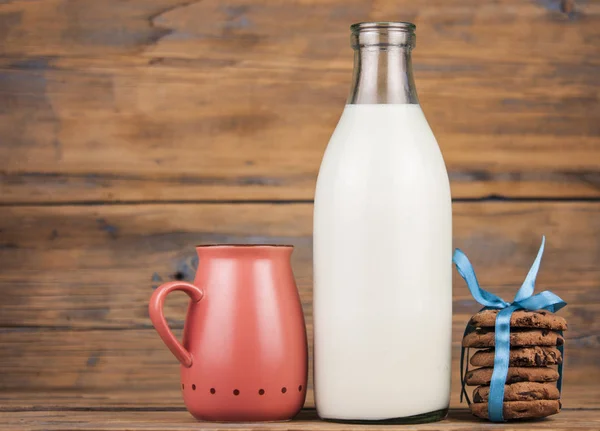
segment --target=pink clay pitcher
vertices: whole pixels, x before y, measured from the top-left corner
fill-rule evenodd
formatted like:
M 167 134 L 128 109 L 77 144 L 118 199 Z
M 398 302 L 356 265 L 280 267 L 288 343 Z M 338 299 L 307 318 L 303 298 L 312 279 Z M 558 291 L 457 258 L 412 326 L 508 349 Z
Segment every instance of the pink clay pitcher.
M 252 246 L 232 245 L 197 246 L 199 265 L 193 284 L 177 281 L 162 284 L 152 295 L 149 306 L 150 318 L 161 338 L 181 364 L 181 387 L 185 404 L 189 412 L 197 419 L 211 421 L 268 421 L 287 420 L 293 418 L 303 406 L 306 394 L 307 372 L 307 342 L 303 313 L 290 262 L 293 246 L 256 245 Z M 177 340 L 167 325 L 163 312 L 163 305 L 167 294 L 177 290 L 185 292 L 191 299 L 187 312 L 182 343 Z

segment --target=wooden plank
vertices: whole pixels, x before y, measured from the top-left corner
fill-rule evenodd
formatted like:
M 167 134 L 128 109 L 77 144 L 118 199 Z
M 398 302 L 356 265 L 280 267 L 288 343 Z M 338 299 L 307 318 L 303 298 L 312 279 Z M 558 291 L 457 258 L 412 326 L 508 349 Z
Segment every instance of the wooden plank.
M 314 410 L 305 410 L 296 418 L 289 422 L 233 424 L 219 423 L 197 422 L 187 412 L 157 411 L 129 412 L 63 411 L 19 412 L 0 413 L 0 430 L 26 429 L 35 430 L 80 430 L 84 429 L 103 430 L 125 429 L 130 430 L 153 430 L 162 431 L 166 429 L 173 430 L 245 430 L 249 431 L 266 430 L 371 430 L 373 426 L 344 424 L 319 421 Z M 544 420 L 507 423 L 501 426 L 508 431 L 517 430 L 543 430 L 564 431 L 577 430 L 588 431 L 597 430 L 600 425 L 600 410 L 571 410 L 565 409 L 559 414 Z M 468 429 L 487 430 L 498 429 L 498 425 L 476 419 L 465 409 L 451 410 L 446 420 L 436 423 L 416 425 L 393 425 L 385 426 L 385 430 L 438 431 L 460 431 Z
M 186 411 L 179 390 L 174 383 L 170 387 L 143 391 L 138 390 L 133 386 L 128 389 L 109 390 L 103 389 L 41 389 L 33 391 L 23 390 L 0 390 L 0 412 L 51 411 L 112 411 L 139 410 Z M 574 387 L 567 380 L 565 409 L 597 409 L 598 388 L 591 385 Z M 460 403 L 457 395 L 459 386 L 453 386 L 451 402 L 452 408 L 466 408 L 466 402 Z M 311 391 L 306 402 L 308 406 L 315 406 Z
M 179 390 L 176 383 L 170 382 L 170 386 L 141 391 L 133 386 L 127 389 L 87 389 L 83 388 L 65 389 L 39 389 L 34 391 L 28 390 L 0 390 L 0 412 L 47 411 L 55 410 L 62 411 L 107 411 L 140 410 L 147 411 L 156 410 L 185 411 L 185 407 Z M 597 385 L 574 385 L 568 379 L 563 395 L 563 408 L 575 410 L 598 409 L 598 401 L 599 391 Z M 451 408 L 466 408 L 466 402 L 460 403 L 458 395 L 459 387 L 454 378 L 451 400 Z M 307 393 L 306 408 L 315 408 L 312 390 Z
M 35 206 L 7 207 L 0 212 L 0 327 L 0 389 L 36 392 L 51 389 L 94 393 L 121 393 L 137 389 L 140 400 L 152 405 L 157 399 L 152 390 L 158 391 L 170 405 L 176 405 L 179 398 L 177 363 L 148 324 L 147 302 L 153 287 L 161 282 L 179 278 L 190 280 L 194 275 L 193 246 L 198 243 L 231 242 L 291 243 L 296 246 L 293 263 L 308 324 L 308 334 L 312 337 L 311 286 L 311 248 L 312 204 L 202 204 L 174 205 Z M 472 256 L 482 285 L 507 298 L 511 298 L 523 279 L 535 255 L 542 233 L 548 234 L 548 243 L 537 290 L 551 289 L 570 304 L 562 313 L 569 321 L 565 402 L 575 406 L 597 406 L 600 399 L 599 348 L 600 270 L 597 266 L 600 254 L 596 239 L 600 231 L 600 204 L 596 203 L 455 203 L 454 208 L 454 243 Z M 464 283 L 456 277 L 454 287 L 454 404 L 458 394 L 458 345 L 465 322 L 479 307 L 471 297 Z M 182 329 L 187 299 L 184 295 L 172 295 L 167 304 L 166 313 L 173 327 Z
M 145 409 L 181 411 L 186 411 L 180 392 L 174 387 L 157 390 L 149 390 L 141 392 L 133 386 L 129 389 L 117 390 L 87 389 L 42 389 L 34 391 L 26 390 L 6 390 L 0 391 L 0 412 L 5 412 L 51 410 L 123 410 L 140 410 Z
M 350 81 L 352 56 L 348 43 L 348 23 L 399 15 L 417 22 L 419 43 L 415 53 L 415 72 L 423 106 L 443 150 L 451 176 L 454 196 L 459 198 L 495 195 L 519 197 L 543 196 L 600 197 L 598 102 L 600 49 L 593 39 L 600 20 L 600 6 L 591 2 L 575 6 L 574 13 L 560 13 L 557 2 L 506 0 L 482 6 L 476 0 L 396 1 L 233 1 L 224 6 L 216 0 L 199 2 L 167 0 L 107 2 L 52 0 L 43 2 L 18 0 L 0 5 L 0 20 L 6 24 L 0 37 L 0 191 L 5 202 L 143 201 L 190 201 L 226 199 L 312 200 L 316 176 L 323 151 L 342 109 Z M 297 16 L 312 17 L 299 22 Z
M 14 331 L 0 330 L 0 389 L 10 394 L 14 391 L 23 391 L 22 399 L 27 400 L 28 394 L 57 390 L 68 398 L 74 394 L 82 395 L 83 405 L 136 406 L 182 406 L 178 363 L 152 329 L 78 331 L 68 330 L 41 331 L 22 328 Z M 600 407 L 600 379 L 598 375 L 599 341 L 588 341 L 584 347 L 567 337 L 567 368 L 562 400 L 565 406 L 571 408 Z M 460 390 L 459 363 L 461 331 L 455 331 L 453 349 L 451 406 L 460 407 L 459 394 Z M 311 365 L 306 406 L 314 407 L 312 373 L 312 347 L 310 353 Z M 54 398 L 36 400 L 36 405 L 63 405 Z M 312 345 L 312 328 L 309 328 L 309 337 Z M 455 329 L 459 327 L 455 318 Z
M 287 243 L 296 245 L 292 260 L 304 304 L 308 314 L 310 301 L 312 244 L 312 205 L 147 205 L 64 207 L 6 207 L 0 213 L 0 279 L 5 297 L 0 315 L 0 325 L 22 326 L 117 327 L 148 327 L 147 302 L 154 288 L 162 282 L 178 279 L 192 280 L 195 273 L 195 244 L 228 242 Z M 176 294 L 168 302 L 165 313 L 181 328 L 186 298 Z M 37 260 L 36 266 L 30 266 L 31 259 Z M 26 286 L 22 291 L 18 286 Z
M 0 55 L 15 57 L 40 56 L 65 57 L 94 57 L 117 55 L 195 59 L 228 58 L 233 50 L 241 58 L 288 58 L 301 53 L 304 58 L 336 59 L 338 46 L 347 46 L 348 25 L 363 20 L 380 21 L 394 15 L 417 24 L 425 52 L 446 58 L 480 58 L 519 61 L 531 56 L 540 58 L 540 48 L 552 59 L 593 60 L 593 40 L 585 37 L 596 35 L 593 20 L 598 18 L 600 7 L 593 2 L 578 2 L 571 14 L 562 12 L 558 3 L 552 0 L 545 3 L 531 1 L 499 0 L 473 10 L 476 0 L 432 0 L 424 4 L 401 0 L 397 1 L 283 0 L 230 0 L 225 5 L 215 0 L 134 0 L 123 3 L 117 0 L 108 0 L 100 4 L 90 0 L 71 2 L 64 0 L 13 0 L 0 5 L 4 25 Z M 551 33 L 556 29 L 564 30 L 561 35 Z M 534 30 L 541 30 L 535 37 L 531 37 Z M 297 16 L 307 17 L 298 21 Z M 347 32 L 340 36 L 340 29 Z M 340 45 L 338 39 L 345 39 Z
M 312 204 L 197 204 L 163 205 L 139 205 L 4 207 L 0 213 L 0 284 L 3 294 L 0 326 L 15 326 L 87 328 L 147 328 L 149 324 L 146 305 L 153 288 L 160 283 L 180 278 L 192 281 L 195 271 L 195 243 L 288 243 L 296 245 L 292 262 L 306 313 L 310 316 L 312 277 Z M 537 251 L 542 234 L 549 236 L 542 267 L 538 279 L 538 289 L 551 289 L 571 304 L 563 311 L 573 324 L 573 332 L 586 329 L 597 330 L 600 324 L 585 308 L 600 303 L 597 288 L 600 284 L 600 251 L 596 239 L 600 233 L 600 203 L 490 202 L 488 203 L 454 203 L 454 243 L 473 258 L 481 283 L 503 297 L 510 298 L 522 282 Z M 454 282 L 455 314 L 464 316 L 478 309 L 463 281 L 456 275 Z M 187 297 L 174 295 L 167 305 L 167 313 L 177 327 L 181 328 Z

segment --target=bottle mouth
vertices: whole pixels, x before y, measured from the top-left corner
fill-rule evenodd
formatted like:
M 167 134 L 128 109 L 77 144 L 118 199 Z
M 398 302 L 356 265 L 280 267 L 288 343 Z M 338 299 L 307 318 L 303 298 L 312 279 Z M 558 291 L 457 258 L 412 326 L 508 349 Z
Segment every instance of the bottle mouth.
M 350 28 L 353 33 L 357 33 L 361 31 L 368 30 L 395 30 L 409 32 L 414 32 L 416 29 L 416 25 L 410 22 L 360 22 L 360 23 L 351 24 Z
M 412 23 L 408 22 L 361 22 L 350 25 L 351 35 L 351 44 L 353 49 L 368 48 L 373 48 L 386 49 L 391 47 L 395 47 L 411 49 L 415 47 L 416 41 L 415 31 L 417 26 Z

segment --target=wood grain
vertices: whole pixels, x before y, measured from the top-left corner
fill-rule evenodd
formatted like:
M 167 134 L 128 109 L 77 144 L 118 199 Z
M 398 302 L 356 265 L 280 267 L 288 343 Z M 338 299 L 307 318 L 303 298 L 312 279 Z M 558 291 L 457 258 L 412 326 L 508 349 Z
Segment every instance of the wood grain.
M 34 391 L 22 390 L 0 390 L 0 412 L 37 411 L 136 411 L 150 411 L 154 410 L 169 411 L 186 411 L 179 389 L 175 386 L 158 390 L 149 390 L 141 391 L 133 387 L 126 389 L 115 390 L 97 389 L 42 389 Z M 566 386 L 567 399 L 564 407 L 568 410 L 578 410 L 599 409 L 594 403 L 598 396 L 598 389 L 590 385 L 573 388 L 572 384 Z M 453 395 L 459 391 L 454 389 L 450 405 L 454 408 L 467 408 L 467 403 L 459 403 L 458 397 Z M 312 393 L 308 393 L 307 406 L 313 406 Z
M 472 257 L 482 285 L 507 299 L 513 296 L 534 258 L 542 233 L 549 238 L 537 290 L 551 289 L 570 304 L 561 313 L 568 319 L 564 404 L 568 409 L 552 420 L 535 422 L 535 429 L 598 429 L 600 400 L 600 216 L 600 31 L 600 4 L 591 1 L 505 0 L 483 3 L 476 0 L 384 1 L 338 0 L 129 0 L 11 0 L 0 4 L 0 429 L 185 429 L 199 426 L 182 410 L 177 363 L 150 326 L 146 305 L 153 288 L 170 279 L 192 280 L 196 265 L 193 246 L 200 243 L 290 243 L 296 246 L 292 261 L 312 338 L 312 201 L 316 175 L 325 146 L 341 112 L 350 83 L 352 63 L 347 26 L 355 21 L 401 19 L 417 23 L 418 45 L 414 53 L 415 75 L 422 105 L 444 152 L 456 200 L 502 196 L 522 201 L 457 202 L 454 206 L 454 243 Z M 462 281 L 454 277 L 452 406 L 458 406 L 458 345 L 465 322 L 478 308 Z M 495 426 L 474 420 L 464 411 L 453 411 L 449 420 L 417 429 L 487 429 Z M 165 311 L 176 334 L 182 331 L 187 297 L 171 294 Z M 347 429 L 353 427 L 315 422 L 314 412 L 305 412 L 300 421 L 269 426 L 278 429 Z M 528 423 L 503 427 L 527 430 Z M 263 429 L 260 424 L 235 429 Z M 315 404 L 310 390 L 306 406 Z
M 18 0 L 0 4 L 0 18 L 0 193 L 4 202 L 202 201 L 207 200 L 311 200 L 322 153 L 342 110 L 351 77 L 352 57 L 348 42 L 348 24 L 355 21 L 400 18 L 417 22 L 419 43 L 414 55 L 415 73 L 422 103 L 447 160 L 455 198 L 470 198 L 494 195 L 517 197 L 600 197 L 600 142 L 598 90 L 600 82 L 599 4 L 581 1 L 569 12 L 561 12 L 558 0 L 539 1 L 503 0 L 481 6 L 477 0 L 393 1 L 278 1 L 156 0 L 116 1 Z
M 289 422 L 245 424 L 232 424 L 197 422 L 187 412 L 159 411 L 36 411 L 0 412 L 0 430 L 10 430 L 26 428 L 32 430 L 113 430 L 117 429 L 138 430 L 196 430 L 244 430 L 248 431 L 269 430 L 366 430 L 374 427 L 362 425 L 339 424 L 319 421 L 314 410 L 306 410 L 300 413 L 297 418 Z M 564 431 L 577 430 L 588 431 L 597 430 L 600 425 L 600 410 L 570 410 L 566 409 L 559 414 L 544 420 L 506 423 L 501 428 L 508 431 L 521 430 L 543 430 Z M 476 419 L 466 409 L 451 410 L 446 420 L 435 423 L 409 426 L 405 425 L 385 426 L 385 430 L 438 431 L 488 430 L 498 429 L 498 425 Z
M 138 406 L 153 407 L 182 405 L 178 363 L 152 329 L 108 330 L 58 330 L 46 331 L 21 329 L 17 331 L 3 330 L 0 334 L 0 353 L 3 357 L 0 367 L 1 382 L 0 389 L 9 393 L 16 391 L 23 393 L 20 399 L 38 406 L 62 404 L 53 397 L 43 400 L 34 395 L 39 392 L 56 392 L 58 398 L 63 393 L 68 399 L 76 395 L 82 397 L 82 404 L 89 406 Z M 562 400 L 565 407 L 580 408 L 599 408 L 600 390 L 600 379 L 597 372 L 599 342 L 595 341 L 582 348 L 576 341 L 570 342 L 567 336 L 567 368 Z M 459 393 L 460 383 L 459 376 L 460 334 L 454 334 L 453 353 L 451 406 L 460 407 Z M 311 372 L 306 402 L 306 407 L 315 407 Z M 460 322 L 455 321 L 453 325 L 457 328 Z M 308 335 L 312 342 L 312 329 Z M 175 331 L 179 337 L 181 331 Z
M 0 213 L 0 280 L 4 297 L 0 323 L 4 326 L 30 326 L 87 328 L 124 327 L 148 327 L 146 304 L 154 286 L 178 278 L 192 281 L 196 266 L 194 245 L 204 243 L 290 243 L 296 246 L 292 262 L 306 312 L 310 316 L 312 277 L 312 204 L 200 204 L 158 205 L 5 207 Z M 597 329 L 594 316 L 587 316 L 578 304 L 593 305 L 600 301 L 595 289 L 600 283 L 600 270 L 597 266 L 600 250 L 596 238 L 600 230 L 600 203 L 508 203 L 454 203 L 454 244 L 472 257 L 482 285 L 505 297 L 510 297 L 523 280 L 537 251 L 542 234 L 549 236 L 537 288 L 551 289 L 571 304 L 565 311 L 574 331 L 572 319 L 584 319 L 585 326 Z M 477 308 L 463 282 L 455 277 L 455 313 L 470 313 Z M 173 295 L 173 307 L 167 304 L 167 312 L 181 328 L 186 296 Z
M 152 329 L 147 316 L 147 301 L 153 288 L 162 282 L 178 278 L 192 280 L 194 272 L 194 245 L 199 243 L 234 242 L 290 243 L 295 245 L 293 264 L 307 320 L 309 337 L 312 338 L 311 275 L 312 246 L 311 242 L 312 204 L 202 204 L 158 205 L 54 206 L 10 206 L 0 212 L 0 290 L 3 296 L 0 322 L 0 389 L 33 393 L 52 389 L 67 392 L 88 393 L 101 399 L 108 393 L 126 393 L 134 390 L 139 404 L 157 405 L 156 393 L 162 394 L 161 402 L 176 406 L 180 398 L 177 363 Z M 523 279 L 535 255 L 542 233 L 548 236 L 547 248 L 537 284 L 538 290 L 551 289 L 570 304 L 561 314 L 568 318 L 566 382 L 564 394 L 565 406 L 597 406 L 600 399 L 600 377 L 598 373 L 600 332 L 598 286 L 600 282 L 600 249 L 596 240 L 600 231 L 600 205 L 596 203 L 493 203 L 455 203 L 454 208 L 454 243 L 471 256 L 483 286 L 506 298 L 512 297 Z M 453 406 L 458 404 L 458 348 L 464 325 L 479 307 L 471 297 L 462 280 L 454 278 L 454 376 Z M 179 332 L 182 328 L 187 300 L 184 295 L 171 295 L 165 309 L 170 323 Z M 313 405 L 311 393 L 307 405 Z

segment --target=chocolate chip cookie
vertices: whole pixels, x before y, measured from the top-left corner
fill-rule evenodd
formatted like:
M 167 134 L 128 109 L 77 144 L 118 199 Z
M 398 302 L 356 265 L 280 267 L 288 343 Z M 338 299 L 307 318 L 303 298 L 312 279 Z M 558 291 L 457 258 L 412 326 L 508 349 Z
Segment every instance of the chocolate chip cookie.
M 511 330 L 510 335 L 510 346 L 555 346 L 564 344 L 564 338 L 558 333 L 547 329 Z M 463 347 L 472 347 L 476 348 L 491 347 L 495 346 L 495 330 L 487 328 L 477 328 L 476 330 L 466 335 L 463 339 L 462 343 Z
M 561 330 L 567 330 L 567 323 L 565 319 L 550 312 L 545 310 L 530 311 L 524 310 L 516 310 L 511 316 L 510 327 L 523 327 L 547 329 L 558 331 Z M 477 327 L 495 327 L 495 320 L 499 310 L 483 310 L 474 315 L 470 320 L 470 324 Z
M 525 382 L 517 382 L 519 383 L 507 384 L 504 388 L 504 401 L 522 401 L 545 400 L 558 400 L 560 396 L 558 389 L 555 384 L 549 383 Z M 490 386 L 478 386 L 473 393 L 473 402 L 478 403 L 487 403 L 489 398 Z
M 519 382 L 554 382 L 558 380 L 559 376 L 558 372 L 555 369 L 547 367 L 509 367 L 506 382 L 508 384 Z M 490 384 L 493 371 L 493 367 L 484 367 L 472 370 L 466 373 L 465 378 L 465 383 L 470 386 L 485 385 L 489 385 Z
M 540 418 L 552 415 L 558 413 L 561 408 L 560 400 L 535 400 L 533 401 L 511 401 L 503 403 L 503 415 L 504 419 L 515 419 L 536 418 Z M 488 402 L 483 403 L 472 403 L 470 407 L 472 414 L 480 418 L 488 419 Z
M 550 365 L 556 365 L 562 363 L 562 356 L 558 349 L 554 347 L 542 347 L 537 346 L 533 347 L 524 347 L 511 349 L 509 357 L 509 366 L 516 367 L 521 367 L 525 366 L 538 367 Z M 492 367 L 494 364 L 494 349 L 479 350 L 471 357 L 470 361 L 471 365 L 475 366 Z

